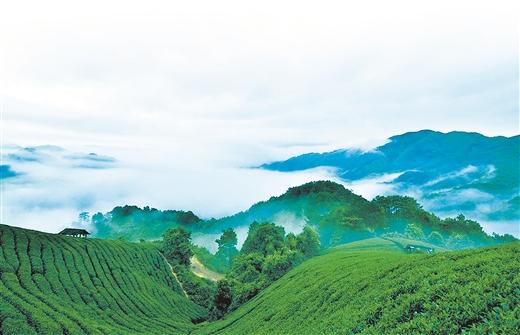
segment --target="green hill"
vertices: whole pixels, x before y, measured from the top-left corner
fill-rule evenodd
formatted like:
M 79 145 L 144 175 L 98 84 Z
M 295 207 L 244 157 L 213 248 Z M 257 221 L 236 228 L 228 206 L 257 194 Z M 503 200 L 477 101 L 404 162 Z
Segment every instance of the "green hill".
M 0 225 L 0 334 L 151 334 L 186 333 L 195 327 L 191 321 L 204 315 L 206 311 L 186 298 L 168 266 L 154 246 L 146 244 L 133 244 L 124 242 L 66 237 Z
M 517 273 L 520 266 L 520 243 L 513 243 L 492 247 L 440 253 L 432 255 L 403 253 L 396 248 L 396 244 L 388 240 L 370 239 L 331 249 L 327 254 L 308 260 L 285 275 L 253 299 L 220 321 L 204 325 L 195 332 L 199 334 L 430 334 L 457 334 L 465 331 L 469 334 L 483 334 L 488 333 L 513 334 L 519 329 L 520 278 Z
M 427 211 L 413 198 L 404 196 L 395 196 L 377 197 L 371 201 L 355 194 L 341 185 L 330 181 L 317 181 L 290 188 L 286 193 L 255 204 L 245 211 L 219 219 L 201 220 L 190 212 L 182 212 L 183 223 L 178 221 L 178 211 L 160 211 L 153 209 L 131 206 L 117 207 L 112 211 L 105 214 L 98 213 L 93 216 L 92 223 L 96 236 L 112 238 L 123 236 L 132 240 L 161 238 L 163 232 L 169 227 L 181 226 L 198 236 L 202 234 L 213 234 L 209 240 L 215 240 L 225 228 L 236 228 L 238 233 L 247 231 L 247 227 L 254 221 L 268 221 L 284 227 L 287 232 L 297 232 L 307 224 L 313 226 L 319 233 L 322 246 L 327 247 L 378 236 L 390 233 L 397 233 L 452 249 L 489 245 L 512 240 L 512 235 L 504 238 L 486 235 L 479 223 L 461 216 L 454 218 L 442 219 L 432 213 Z M 413 229 L 407 229 L 409 224 L 413 224 Z

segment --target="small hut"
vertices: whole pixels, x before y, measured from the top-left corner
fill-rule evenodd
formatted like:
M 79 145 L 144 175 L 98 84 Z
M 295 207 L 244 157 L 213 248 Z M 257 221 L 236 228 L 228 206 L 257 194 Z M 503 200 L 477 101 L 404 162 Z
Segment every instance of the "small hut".
M 66 228 L 57 234 L 70 236 L 77 237 L 84 237 L 86 238 L 90 233 L 87 231 L 83 229 L 71 228 Z

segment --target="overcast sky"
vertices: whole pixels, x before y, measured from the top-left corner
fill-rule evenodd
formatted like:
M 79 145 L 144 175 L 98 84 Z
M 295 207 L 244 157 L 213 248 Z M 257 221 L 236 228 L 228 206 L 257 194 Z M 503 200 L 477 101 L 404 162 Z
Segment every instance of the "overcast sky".
M 156 187 L 127 190 L 141 203 L 155 202 L 165 206 L 212 208 L 206 215 L 224 214 L 307 178 L 302 176 L 294 180 L 272 176 L 258 180 L 262 187 L 236 180 L 230 191 L 238 196 L 214 205 L 206 204 L 226 182 L 207 182 L 235 174 L 223 169 L 245 167 L 310 151 L 322 151 L 348 146 L 372 146 L 395 134 L 421 129 L 477 131 L 489 135 L 514 135 L 519 133 L 518 8 L 513 1 L 265 1 L 112 1 L 6 1 L 0 7 L 0 96 L 3 115 L 2 134 L 5 143 L 26 146 L 53 144 L 74 152 L 94 152 L 116 158 L 120 167 L 133 168 L 133 179 L 155 179 Z M 183 199 L 173 191 L 173 183 L 199 180 L 207 190 L 190 191 Z M 128 198 L 108 198 L 103 203 L 105 208 Z

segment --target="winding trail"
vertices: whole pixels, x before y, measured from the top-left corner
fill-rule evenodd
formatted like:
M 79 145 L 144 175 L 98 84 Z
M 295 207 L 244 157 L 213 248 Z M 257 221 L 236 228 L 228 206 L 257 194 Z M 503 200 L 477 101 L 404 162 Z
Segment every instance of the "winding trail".
M 197 276 L 203 278 L 216 282 L 224 277 L 224 275 L 220 273 L 213 271 L 209 269 L 195 256 L 194 256 L 190 259 L 191 263 L 190 268 L 193 273 Z
M 189 297 L 183 286 L 182 282 L 179 279 L 176 273 L 171 265 L 167 260 L 165 256 L 160 252 L 159 253 L 169 267 L 172 274 L 176 280 L 179 285 L 185 296 L 185 297 L 189 299 Z

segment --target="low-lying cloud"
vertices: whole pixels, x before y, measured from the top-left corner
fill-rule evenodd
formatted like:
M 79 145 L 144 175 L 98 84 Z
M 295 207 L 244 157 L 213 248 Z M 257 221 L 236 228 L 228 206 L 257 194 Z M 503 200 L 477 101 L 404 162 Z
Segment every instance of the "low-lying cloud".
M 118 205 L 129 204 L 167 209 L 192 210 L 198 215 L 205 218 L 225 216 L 246 209 L 254 203 L 282 193 L 288 188 L 313 180 L 328 179 L 336 179 L 329 169 L 322 169 L 290 174 L 253 169 L 195 164 L 190 168 L 185 166 L 151 161 L 136 163 L 124 161 L 100 154 L 73 153 L 65 149 L 55 150 L 18 148 L 16 156 L 6 155 L 6 161 L 14 164 L 21 174 L 4 182 L 3 199 L 3 223 L 51 232 L 55 232 L 75 222 L 79 213 L 85 211 L 93 213 L 98 211 L 105 212 Z M 31 152 L 31 159 L 19 159 L 20 153 Z

